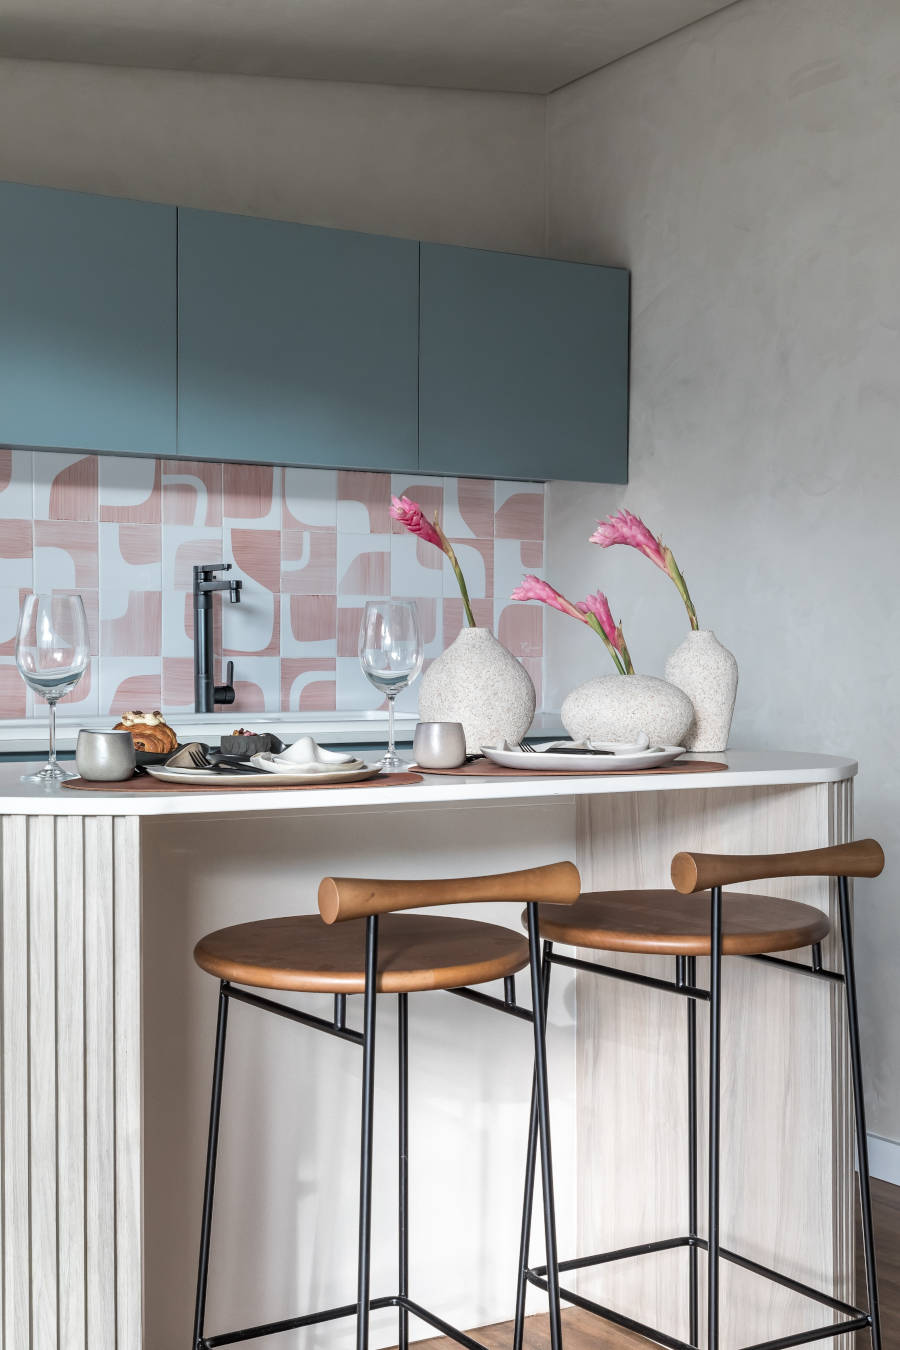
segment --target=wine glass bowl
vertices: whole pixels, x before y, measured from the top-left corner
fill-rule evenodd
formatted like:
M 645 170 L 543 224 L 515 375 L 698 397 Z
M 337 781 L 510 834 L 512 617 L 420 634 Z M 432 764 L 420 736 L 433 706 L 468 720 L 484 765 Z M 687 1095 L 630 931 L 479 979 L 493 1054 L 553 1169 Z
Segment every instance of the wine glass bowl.
M 421 671 L 424 653 L 415 601 L 384 600 L 368 602 L 361 623 L 359 639 L 359 658 L 363 672 L 372 685 L 388 699 L 389 713 L 388 749 L 380 764 L 381 769 L 395 771 L 404 767 L 394 745 L 394 700 L 401 691 L 412 683 Z
M 33 774 L 23 776 L 22 782 L 53 783 L 76 776 L 56 762 L 55 743 L 55 704 L 75 688 L 87 668 L 89 656 L 89 640 L 86 616 L 81 596 L 68 594 L 31 594 L 23 601 L 16 638 L 16 665 L 25 683 L 49 704 L 50 753 L 47 764 Z

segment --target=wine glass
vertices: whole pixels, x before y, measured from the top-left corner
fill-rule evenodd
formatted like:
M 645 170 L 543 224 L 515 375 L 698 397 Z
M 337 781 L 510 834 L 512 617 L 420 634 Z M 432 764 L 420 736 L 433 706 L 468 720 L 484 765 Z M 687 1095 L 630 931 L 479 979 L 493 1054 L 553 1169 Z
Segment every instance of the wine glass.
M 88 666 L 89 642 L 86 616 L 81 596 L 65 594 L 30 594 L 23 602 L 16 639 L 16 661 L 19 672 L 28 686 L 47 701 L 49 708 L 49 760 L 40 770 L 22 777 L 23 782 L 51 784 L 77 776 L 56 762 L 55 714 L 57 701 L 73 690 Z
M 389 709 L 388 748 L 378 767 L 393 772 L 404 767 L 394 745 L 394 699 L 419 675 L 423 661 L 423 645 L 418 622 L 417 609 L 414 601 L 383 600 L 367 602 L 360 630 L 359 643 L 359 658 L 363 672 L 374 687 L 387 697 Z

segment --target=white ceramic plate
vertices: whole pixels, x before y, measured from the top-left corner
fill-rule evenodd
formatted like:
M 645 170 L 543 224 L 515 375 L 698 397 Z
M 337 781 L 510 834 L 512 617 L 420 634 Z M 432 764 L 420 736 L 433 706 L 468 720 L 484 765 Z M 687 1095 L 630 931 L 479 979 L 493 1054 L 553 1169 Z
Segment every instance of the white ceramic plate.
M 537 751 L 533 753 L 517 750 L 505 750 L 484 746 L 481 752 L 490 760 L 503 767 L 526 770 L 565 773 L 623 772 L 664 767 L 672 763 L 685 753 L 684 747 L 671 746 L 659 747 L 628 754 L 587 754 L 556 753 L 552 751 Z
M 186 782 L 201 783 L 208 787 L 225 786 L 245 786 L 249 788 L 262 785 L 273 787 L 277 785 L 290 786 L 358 782 L 376 777 L 381 771 L 378 766 L 368 766 L 317 773 L 273 773 L 262 771 L 251 774 L 242 772 L 238 773 L 214 772 L 204 769 L 182 768 L 170 768 L 159 766 L 147 766 L 146 772 L 162 781 L 176 784 Z

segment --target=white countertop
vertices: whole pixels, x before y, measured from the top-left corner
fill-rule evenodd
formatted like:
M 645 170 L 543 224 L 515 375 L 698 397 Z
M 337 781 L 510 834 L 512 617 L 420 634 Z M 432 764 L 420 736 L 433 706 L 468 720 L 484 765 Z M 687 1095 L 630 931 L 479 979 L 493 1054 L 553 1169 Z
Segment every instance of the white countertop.
M 389 788 L 370 786 L 293 790 L 162 792 L 158 795 L 123 791 L 75 791 L 59 786 L 48 788 L 20 782 L 24 766 L 19 763 L 0 763 L 0 815 L 91 815 L 158 816 L 290 811 L 315 809 L 364 808 L 433 803 L 460 804 L 599 794 L 741 788 L 838 782 L 855 776 L 859 765 L 852 758 L 799 752 L 734 750 L 722 755 L 698 755 L 691 758 L 726 761 L 728 771 L 688 774 L 556 775 L 533 777 L 485 778 L 424 774 L 422 782 Z

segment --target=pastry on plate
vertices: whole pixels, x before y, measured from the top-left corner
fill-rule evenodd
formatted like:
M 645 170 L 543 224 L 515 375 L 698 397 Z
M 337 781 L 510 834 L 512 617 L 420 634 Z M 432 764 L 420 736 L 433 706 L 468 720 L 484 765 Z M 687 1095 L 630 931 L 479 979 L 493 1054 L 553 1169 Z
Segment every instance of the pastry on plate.
M 126 730 L 130 732 L 134 743 L 135 750 L 158 754 L 172 753 L 177 747 L 177 736 L 159 711 L 145 713 L 141 709 L 124 713 L 114 730 Z

